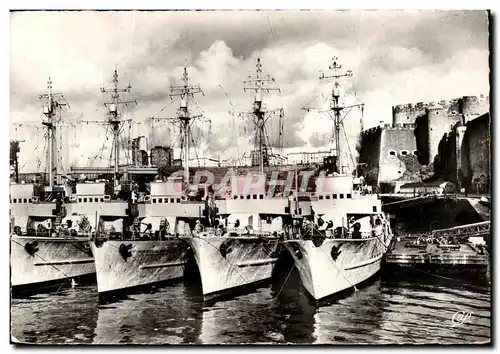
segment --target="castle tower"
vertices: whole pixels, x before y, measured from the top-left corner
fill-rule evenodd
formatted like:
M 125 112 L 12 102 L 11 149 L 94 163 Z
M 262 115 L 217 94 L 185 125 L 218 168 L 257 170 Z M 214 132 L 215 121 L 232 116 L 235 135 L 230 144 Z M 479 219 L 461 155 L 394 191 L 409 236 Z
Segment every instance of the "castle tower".
M 400 105 L 394 106 L 392 107 L 393 121 L 393 125 L 394 127 L 407 123 L 413 123 L 412 120 L 411 104 L 404 104 Z
M 486 97 L 481 95 L 481 97 L 473 96 L 465 96 L 460 99 L 460 108 L 466 122 L 467 122 L 485 113 L 489 112 L 489 98 L 487 95 Z
M 427 118 L 428 122 L 427 127 L 427 135 L 428 155 L 429 153 L 428 160 L 431 165 L 435 158 L 438 153 L 439 144 L 444 135 L 448 133 L 450 129 L 449 121 L 445 111 L 443 107 L 438 105 L 431 105 L 427 110 Z
M 463 184 L 464 170 L 468 166 L 463 166 L 462 162 L 463 158 L 462 154 L 463 150 L 462 146 L 463 144 L 464 137 L 466 130 L 466 126 L 458 126 L 456 129 L 456 145 L 455 143 L 456 149 L 456 176 L 457 186 L 460 190 Z

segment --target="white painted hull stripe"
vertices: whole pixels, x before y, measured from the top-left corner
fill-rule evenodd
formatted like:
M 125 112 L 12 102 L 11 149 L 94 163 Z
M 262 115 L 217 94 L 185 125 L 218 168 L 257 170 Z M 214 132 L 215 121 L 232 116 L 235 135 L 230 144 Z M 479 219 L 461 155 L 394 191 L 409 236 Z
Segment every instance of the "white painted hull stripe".
M 87 258 L 85 259 L 63 260 L 61 261 L 41 262 L 37 262 L 33 264 L 36 266 L 45 266 L 62 265 L 81 264 L 91 263 L 95 262 L 93 258 Z
M 381 255 L 377 257 L 367 261 L 352 265 L 349 266 L 344 268 L 346 270 L 350 270 L 362 267 L 376 262 L 381 259 L 383 255 Z
M 180 261 L 178 262 L 160 263 L 156 264 L 142 265 L 139 266 L 139 269 L 162 268 L 179 266 L 182 266 L 186 264 L 186 262 L 184 261 Z
M 265 259 L 259 259 L 257 260 L 243 261 L 235 264 L 239 267 L 256 266 L 262 265 L 277 263 L 277 258 L 269 258 Z

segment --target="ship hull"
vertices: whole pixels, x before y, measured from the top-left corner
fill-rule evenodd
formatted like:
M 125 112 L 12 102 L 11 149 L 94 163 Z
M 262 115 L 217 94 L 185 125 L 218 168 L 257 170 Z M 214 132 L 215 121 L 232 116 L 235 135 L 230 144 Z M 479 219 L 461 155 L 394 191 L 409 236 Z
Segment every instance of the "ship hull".
M 93 255 L 91 252 L 88 238 L 37 237 L 21 236 L 13 236 L 10 241 L 11 245 L 11 254 L 10 258 L 11 268 L 11 285 L 14 291 L 27 289 L 34 290 L 51 285 L 63 284 L 72 280 L 77 281 L 83 278 L 88 278 L 95 274 L 95 267 Z
M 318 301 L 352 288 L 370 278 L 380 270 L 383 256 L 386 251 L 389 240 L 384 240 L 382 236 L 363 240 L 341 239 L 325 239 L 318 247 L 310 240 L 291 240 L 283 242 L 285 247 L 293 257 L 295 265 L 299 273 L 303 285 L 312 298 Z
M 227 237 L 206 236 L 185 238 L 192 250 L 200 273 L 203 295 L 205 300 L 211 300 L 246 291 L 266 282 L 271 278 L 274 266 L 277 260 L 278 238 L 244 237 Z
M 115 293 L 119 291 L 130 290 L 150 285 L 182 279 L 187 258 L 188 245 L 183 241 L 176 239 L 157 241 L 102 240 L 97 240 L 91 243 L 92 250 L 94 254 L 96 265 L 97 287 L 100 295 Z

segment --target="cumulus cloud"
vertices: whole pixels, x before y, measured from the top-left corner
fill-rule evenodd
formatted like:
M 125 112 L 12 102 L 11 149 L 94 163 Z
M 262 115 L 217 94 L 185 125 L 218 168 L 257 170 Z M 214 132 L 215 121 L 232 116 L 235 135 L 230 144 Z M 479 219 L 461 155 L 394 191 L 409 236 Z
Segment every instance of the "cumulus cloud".
M 332 120 L 322 114 L 308 113 L 301 109 L 306 106 L 324 109 L 328 104 L 326 98 L 332 87 L 318 79 L 319 70 L 328 68 L 334 56 L 338 56 L 346 69 L 352 67 L 355 77 L 345 81 L 346 88 L 365 103 L 364 114 L 355 108 L 344 122 L 349 150 L 355 154 L 359 129 L 390 121 L 392 104 L 439 99 L 489 92 L 488 41 L 487 13 L 480 11 L 266 11 L 158 12 L 63 12 L 11 12 L 11 78 L 11 122 L 41 122 L 38 94 L 46 91 L 46 79 L 51 76 L 55 91 L 64 93 L 72 108 L 64 114 L 71 125 L 80 120 L 105 120 L 106 110 L 102 104 L 106 99 L 100 92 L 100 87 L 109 83 L 113 69 L 118 68 L 121 84 L 133 86 L 131 99 L 137 99 L 140 106 L 124 108 L 123 115 L 135 122 L 124 130 L 124 141 L 130 136 L 145 135 L 152 145 L 176 145 L 179 131 L 163 122 L 151 123 L 150 117 L 174 117 L 178 103 L 169 98 L 170 86 L 180 84 L 183 70 L 186 65 L 193 85 L 199 83 L 205 95 L 197 97 L 192 109 L 210 119 L 211 124 L 200 122 L 194 124 L 198 156 L 240 156 L 252 148 L 252 120 L 240 112 L 251 111 L 252 92 L 245 92 L 243 81 L 255 70 L 256 58 L 261 58 L 264 72 L 272 74 L 276 81 L 271 86 L 282 90 L 264 96 L 268 109 L 284 108 L 283 136 L 279 136 L 281 121 L 276 117 L 270 119 L 267 129 L 273 147 L 330 147 Z M 84 165 L 91 163 L 106 165 L 110 153 L 104 126 L 77 124 L 68 129 L 68 163 Z M 43 137 L 43 130 L 10 124 L 12 137 L 29 137 L 22 147 L 21 164 L 26 172 L 33 169 L 41 158 L 32 152 Z

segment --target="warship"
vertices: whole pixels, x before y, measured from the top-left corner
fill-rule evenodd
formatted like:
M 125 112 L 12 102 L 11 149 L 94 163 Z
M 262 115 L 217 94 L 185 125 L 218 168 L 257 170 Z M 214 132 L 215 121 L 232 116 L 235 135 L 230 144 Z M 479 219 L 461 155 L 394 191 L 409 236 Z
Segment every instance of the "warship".
M 183 80 L 185 85 L 171 87 L 171 97 L 181 97 L 181 102 L 175 118 L 152 118 L 157 120 L 164 119 L 179 125 L 183 133 L 184 169 L 184 177 L 172 176 L 165 180 L 156 180 L 149 183 L 149 195 L 135 197 L 138 193 L 134 192 L 129 214 L 133 221 L 129 224 L 125 223 L 119 232 L 101 231 L 90 245 L 95 258 L 97 277 L 97 286 L 99 294 L 106 297 L 120 292 L 137 290 L 142 287 L 182 279 L 189 254 L 188 244 L 178 236 L 189 234 L 194 223 L 204 212 L 205 203 L 198 198 L 190 196 L 187 185 L 189 180 L 188 159 L 190 126 L 196 117 L 190 115 L 188 104 L 195 93 L 201 93 L 199 86 L 189 86 L 187 69 L 184 68 Z M 115 127 L 115 134 L 119 134 L 119 127 L 123 122 L 117 109 L 121 101 L 116 93 L 119 89 L 116 80 L 112 103 L 110 105 L 110 121 Z M 115 176 L 117 171 L 119 153 L 115 152 Z
M 280 240 L 285 224 L 290 221 L 290 201 L 287 195 L 274 195 L 266 192 L 266 175 L 264 171 L 264 165 L 269 163 L 269 145 L 265 136 L 265 122 L 276 113 L 283 117 L 283 109 L 267 110 L 263 107 L 262 93 L 280 89 L 265 86 L 274 80 L 270 76 L 264 77 L 262 73 L 262 65 L 259 58 L 257 62 L 257 75 L 243 83 L 250 84 L 244 91 L 253 90 L 255 94 L 252 111 L 244 113 L 254 121 L 256 127 L 255 134 L 256 158 L 255 165 L 259 165 L 259 171 L 242 175 L 232 169 L 228 171 L 226 182 L 222 181 L 217 188 L 207 195 L 206 200 L 208 218 L 195 229 L 191 236 L 185 238 L 192 250 L 198 266 L 201 279 L 204 300 L 214 300 L 224 296 L 248 290 L 270 279 L 278 257 Z
M 54 286 L 67 285 L 93 277 L 95 273 L 94 261 L 89 244 L 92 227 L 87 216 L 74 212 L 68 212 L 65 203 L 71 198 L 72 192 L 68 185 L 62 183 L 57 171 L 56 129 L 61 122 L 61 110 L 67 103 L 61 93 L 52 93 L 52 80 L 48 79 L 48 93 L 40 95 L 45 117 L 43 124 L 46 128 L 48 185 L 33 183 L 20 183 L 16 161 L 16 183 L 10 183 L 10 219 L 11 223 L 10 254 L 11 284 L 13 293 L 28 291 L 39 291 Z M 13 153 L 18 153 L 18 147 Z
M 303 214 L 296 215 L 296 221 L 287 236 L 284 245 L 291 255 L 304 287 L 314 300 L 319 301 L 345 290 L 356 289 L 356 285 L 368 279 L 380 270 L 383 256 L 387 250 L 392 238 L 392 233 L 388 219 L 382 211 L 382 206 L 379 197 L 363 187 L 362 179 L 342 171 L 340 135 L 343 120 L 346 116 L 341 117 L 341 111 L 348 107 L 340 104 L 340 78 L 352 76 L 352 71 L 338 73 L 342 66 L 333 57 L 333 64 L 329 68 L 335 72 L 330 76 L 320 75 L 320 79 L 334 79 L 329 112 L 333 112 L 334 121 L 335 155 L 331 157 L 332 168 L 316 177 L 316 191 L 309 196 L 310 209 L 302 208 Z

